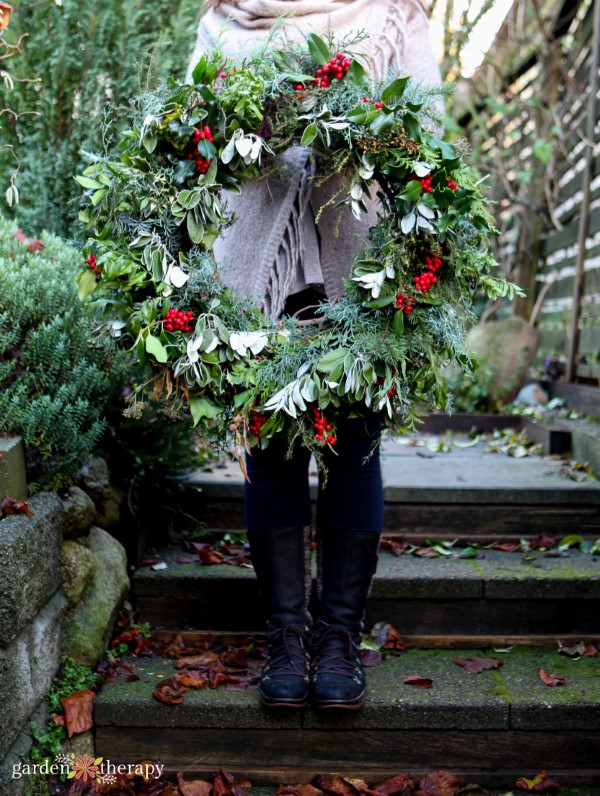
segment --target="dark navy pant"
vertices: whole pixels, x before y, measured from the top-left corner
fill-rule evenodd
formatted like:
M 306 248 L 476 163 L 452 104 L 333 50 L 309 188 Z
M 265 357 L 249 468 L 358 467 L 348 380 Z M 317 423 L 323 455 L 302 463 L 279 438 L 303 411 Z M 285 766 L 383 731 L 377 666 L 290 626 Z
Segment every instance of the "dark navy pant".
M 372 414 L 368 419 L 360 418 L 344 418 L 336 423 L 336 443 L 333 451 L 328 448 L 323 449 L 327 472 L 326 485 L 319 483 L 316 523 L 318 529 L 334 528 L 348 531 L 381 533 L 383 526 L 383 492 L 379 452 L 379 439 L 381 432 L 381 419 Z M 308 475 L 310 455 L 308 450 L 299 444 L 294 447 L 292 458 L 286 458 L 288 443 L 275 437 L 264 451 L 254 447 L 246 457 L 249 480 L 245 484 L 245 509 L 247 530 L 256 531 L 311 524 L 312 517 Z

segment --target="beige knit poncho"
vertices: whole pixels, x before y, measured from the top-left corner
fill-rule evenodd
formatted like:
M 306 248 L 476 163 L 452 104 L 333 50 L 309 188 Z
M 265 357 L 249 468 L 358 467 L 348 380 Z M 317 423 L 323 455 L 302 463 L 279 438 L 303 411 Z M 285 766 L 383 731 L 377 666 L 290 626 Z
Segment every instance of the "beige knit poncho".
M 355 256 L 366 244 L 366 234 L 377 218 L 377 201 L 370 202 L 368 212 L 358 221 L 347 211 L 339 221 L 338 211 L 329 206 L 321 213 L 318 227 L 313 220 L 332 197 L 344 198 L 344 177 L 334 177 L 318 188 L 313 182 L 308 149 L 293 146 L 281 158 L 284 173 L 279 177 L 272 175 L 244 186 L 240 195 L 227 195 L 227 204 L 237 220 L 215 244 L 214 251 L 227 283 L 239 293 L 256 297 L 266 313 L 275 318 L 281 314 L 287 297 L 309 285 L 321 286 L 328 297 L 335 298 L 343 293 L 342 280 Z M 215 3 L 201 19 L 189 73 L 204 51 L 219 45 L 224 54 L 234 59 L 251 53 L 265 43 L 273 26 L 282 15 L 294 14 L 281 35 L 293 43 L 303 42 L 305 33 L 314 32 L 321 35 L 330 28 L 339 39 L 363 30 L 370 36 L 359 47 L 363 53 L 360 58 L 371 76 L 382 79 L 389 73 L 410 74 L 420 83 L 428 85 L 441 83 L 440 74 L 429 44 L 427 16 L 419 0 L 261 0 L 224 0 Z

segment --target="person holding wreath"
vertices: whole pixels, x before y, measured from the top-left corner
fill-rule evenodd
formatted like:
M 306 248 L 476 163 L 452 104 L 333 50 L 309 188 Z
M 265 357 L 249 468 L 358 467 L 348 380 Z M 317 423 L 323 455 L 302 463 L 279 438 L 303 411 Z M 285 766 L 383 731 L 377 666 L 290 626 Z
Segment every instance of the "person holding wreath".
M 335 438 L 327 417 L 315 410 L 315 429 L 331 443 L 323 449 L 328 478 L 320 482 L 317 504 L 318 575 L 320 614 L 311 635 L 312 619 L 309 613 L 311 502 L 308 477 L 310 453 L 297 443 L 290 457 L 287 443 L 274 437 L 266 448 L 254 447 L 246 462 L 245 509 L 248 541 L 267 620 L 269 652 L 260 680 L 261 703 L 267 707 L 305 708 L 311 694 L 316 708 L 359 709 L 365 702 L 365 679 L 360 653 L 360 633 L 383 526 L 383 492 L 379 456 L 379 440 L 383 425 L 377 413 L 361 417 L 337 416 Z M 319 185 L 307 148 L 296 145 L 281 155 L 279 173 L 244 185 L 240 195 L 226 197 L 236 221 L 213 246 L 218 261 L 225 264 L 224 279 L 238 293 L 256 297 L 265 313 L 274 318 L 294 314 L 303 322 L 310 318 L 310 307 L 323 298 L 335 299 L 343 294 L 343 280 L 354 258 L 367 244 L 367 232 L 377 221 L 377 200 L 367 200 L 368 211 L 359 219 L 346 212 L 341 217 L 333 206 L 346 184 L 342 173 Z M 349 40 L 358 32 L 365 33 L 359 57 L 371 77 L 382 80 L 391 74 L 411 75 L 419 84 L 438 85 L 442 80 L 429 43 L 427 14 L 418 0 L 224 0 L 211 3 L 200 21 L 190 72 L 204 50 L 218 47 L 226 59 L 223 72 L 267 42 L 281 16 L 290 16 L 281 34 L 295 45 L 312 32 L 322 36 L 331 31 L 338 41 Z M 346 56 L 340 52 L 327 71 L 334 80 Z

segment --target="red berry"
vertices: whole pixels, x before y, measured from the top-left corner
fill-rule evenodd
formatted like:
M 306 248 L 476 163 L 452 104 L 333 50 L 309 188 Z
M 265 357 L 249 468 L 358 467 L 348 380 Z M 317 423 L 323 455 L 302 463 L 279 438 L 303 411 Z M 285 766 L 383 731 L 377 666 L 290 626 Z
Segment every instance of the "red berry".
M 344 60 L 344 55 L 340 52 L 338 52 L 336 56 L 336 58 L 339 62 L 340 61 Z
M 323 70 L 324 69 L 320 68 L 316 70 L 316 75 L 320 77 L 323 73 Z
M 381 109 L 382 107 L 382 102 L 379 101 L 374 103 L 374 107 L 377 109 Z
M 220 77 L 224 79 L 227 77 L 227 73 L 225 72 L 221 72 Z

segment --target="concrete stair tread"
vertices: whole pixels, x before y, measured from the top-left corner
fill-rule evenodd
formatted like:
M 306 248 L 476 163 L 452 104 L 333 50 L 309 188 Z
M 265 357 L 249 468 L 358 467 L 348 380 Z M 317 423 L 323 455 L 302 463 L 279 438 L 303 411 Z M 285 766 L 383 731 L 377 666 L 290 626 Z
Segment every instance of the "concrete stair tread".
M 565 476 L 565 462 L 559 459 L 534 455 L 518 458 L 486 451 L 487 443 L 481 441 L 471 447 L 452 447 L 449 452 L 434 452 L 421 444 L 432 435 L 413 435 L 406 437 L 397 437 L 384 441 L 382 449 L 382 469 L 385 499 L 392 503 L 461 503 L 517 505 L 534 504 L 600 505 L 600 482 L 591 476 L 580 482 Z M 200 488 L 204 497 L 233 499 L 243 497 L 243 477 L 237 462 L 228 462 L 208 472 L 199 470 L 187 475 L 183 483 L 192 488 Z M 453 439 L 466 444 L 469 440 L 468 435 L 453 434 Z M 315 496 L 317 485 L 316 473 L 312 467 L 311 484 Z
M 581 598 L 585 599 L 600 598 L 600 556 L 581 553 L 571 549 L 566 557 L 546 557 L 543 552 L 536 551 L 526 555 L 488 549 L 480 551 L 483 557 L 474 559 L 449 557 L 425 558 L 408 554 L 395 556 L 385 551 L 380 553 L 378 569 L 373 582 L 371 597 L 383 598 L 460 599 L 498 599 Z M 255 578 L 252 568 L 222 564 L 178 563 L 177 558 L 191 556 L 180 547 L 168 547 L 157 550 L 157 557 L 168 565 L 166 569 L 154 570 L 150 567 L 139 568 L 134 574 L 133 581 L 136 596 L 165 594 L 184 596 L 218 581 L 236 583 L 253 582 Z
M 319 711 L 309 708 L 304 711 L 268 711 L 259 707 L 258 686 L 254 685 L 242 692 L 228 692 L 223 687 L 188 691 L 181 705 L 165 705 L 154 699 L 152 693 L 160 680 L 174 675 L 173 661 L 161 658 L 130 658 L 139 669 L 140 681 L 127 683 L 123 677 L 104 686 L 95 700 L 95 727 L 165 727 L 260 729 L 390 729 L 499 730 L 600 730 L 600 681 L 597 658 L 570 659 L 558 654 L 556 650 L 516 648 L 507 654 L 469 650 L 413 650 L 385 661 L 381 666 L 367 669 L 367 704 L 363 710 L 355 712 Z M 489 655 L 500 658 L 505 664 L 499 669 L 472 674 L 453 663 L 453 658 Z M 403 683 L 403 678 L 413 673 L 432 678 L 433 688 L 420 689 Z M 540 668 L 565 678 L 565 686 L 546 687 L 537 676 Z

